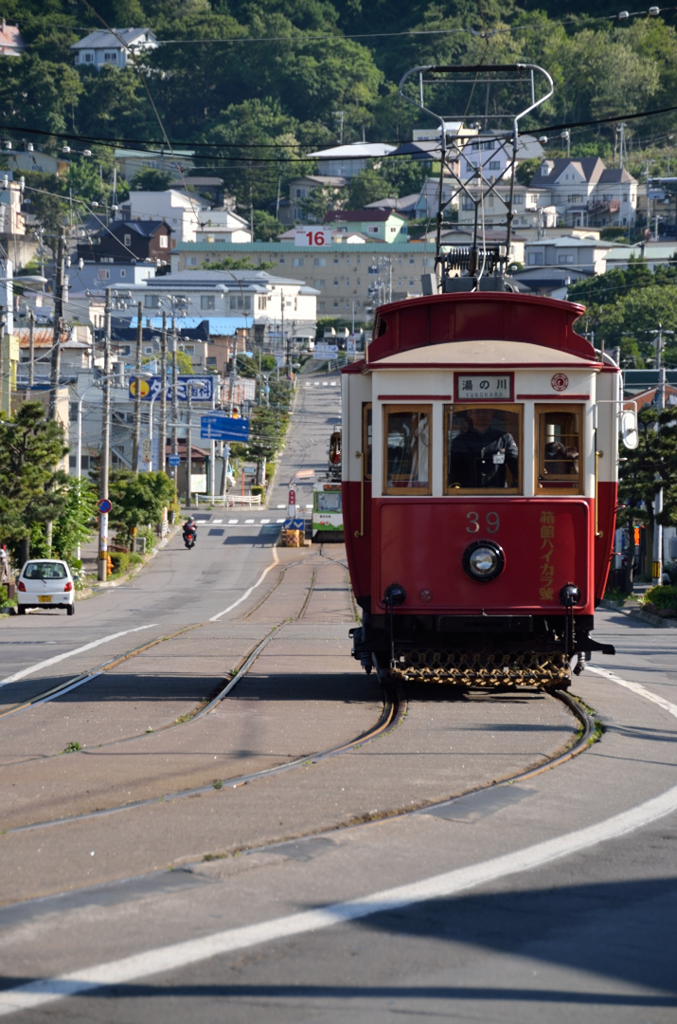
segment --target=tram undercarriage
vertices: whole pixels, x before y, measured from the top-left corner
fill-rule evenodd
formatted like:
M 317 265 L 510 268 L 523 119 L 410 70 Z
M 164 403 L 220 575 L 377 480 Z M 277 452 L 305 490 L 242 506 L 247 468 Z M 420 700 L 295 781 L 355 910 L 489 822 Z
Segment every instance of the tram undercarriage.
M 466 687 L 565 689 L 571 684 L 571 659 L 576 658 L 575 672 L 580 672 L 592 650 L 614 655 L 614 647 L 592 640 L 588 634 L 593 627 L 593 616 L 552 617 L 524 615 L 492 616 L 371 616 L 368 612 L 364 614 L 362 626 L 352 629 L 353 655 L 369 673 L 374 666 L 380 675 L 399 676 L 404 679 Z

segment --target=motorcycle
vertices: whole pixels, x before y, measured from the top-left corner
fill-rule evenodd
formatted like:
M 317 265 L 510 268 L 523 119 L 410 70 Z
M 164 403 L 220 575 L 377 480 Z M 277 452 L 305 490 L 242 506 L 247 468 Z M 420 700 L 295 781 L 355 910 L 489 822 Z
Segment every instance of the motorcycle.
M 183 537 L 185 546 L 187 549 L 191 549 L 194 547 L 196 539 L 196 531 L 183 531 Z

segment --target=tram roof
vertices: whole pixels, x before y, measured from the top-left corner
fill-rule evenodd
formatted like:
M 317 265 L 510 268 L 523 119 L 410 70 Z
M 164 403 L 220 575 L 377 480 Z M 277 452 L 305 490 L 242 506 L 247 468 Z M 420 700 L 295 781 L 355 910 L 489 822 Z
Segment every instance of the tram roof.
M 598 358 L 586 358 L 574 353 L 551 348 L 546 345 L 517 341 L 507 341 L 500 339 L 474 339 L 470 341 L 443 342 L 397 352 L 379 359 L 374 363 L 364 364 L 363 369 L 378 370 L 392 368 L 400 369 L 417 367 L 430 369 L 441 367 L 489 367 L 506 369 L 550 366 L 554 367 L 587 368 L 600 365 Z
M 592 363 L 598 362 L 593 344 L 573 330 L 573 323 L 584 313 L 585 306 L 553 299 L 513 293 L 485 291 L 448 293 L 405 300 L 379 307 L 376 313 L 373 339 L 368 347 L 367 360 L 369 364 L 406 352 L 419 351 L 413 362 L 420 360 L 421 350 L 442 345 L 457 345 L 462 342 L 481 342 L 485 341 L 522 343 L 558 354 L 552 361 L 562 363 L 564 353 Z M 542 363 L 546 353 L 541 351 Z

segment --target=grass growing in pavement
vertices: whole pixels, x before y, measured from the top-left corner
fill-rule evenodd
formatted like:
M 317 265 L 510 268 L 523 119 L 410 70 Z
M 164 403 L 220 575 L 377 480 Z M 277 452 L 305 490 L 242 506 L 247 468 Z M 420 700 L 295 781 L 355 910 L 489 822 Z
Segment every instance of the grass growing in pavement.
M 69 742 L 61 753 L 68 753 L 80 751 L 82 748 L 80 743 L 76 741 Z

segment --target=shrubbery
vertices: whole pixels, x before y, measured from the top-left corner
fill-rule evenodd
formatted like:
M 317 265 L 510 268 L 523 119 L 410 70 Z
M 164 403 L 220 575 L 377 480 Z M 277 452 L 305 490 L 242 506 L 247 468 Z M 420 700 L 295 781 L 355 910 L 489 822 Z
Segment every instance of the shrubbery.
M 666 586 L 659 585 L 649 589 L 646 593 L 643 608 L 648 611 L 661 615 L 663 617 L 677 617 L 677 586 L 674 585 Z

